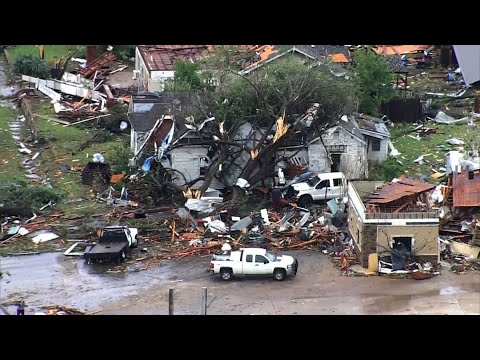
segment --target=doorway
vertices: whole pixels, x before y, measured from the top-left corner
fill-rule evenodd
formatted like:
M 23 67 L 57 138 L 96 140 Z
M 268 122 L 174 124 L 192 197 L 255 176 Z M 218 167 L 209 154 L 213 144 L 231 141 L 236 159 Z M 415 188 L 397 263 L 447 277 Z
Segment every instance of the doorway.
M 331 172 L 340 172 L 341 167 L 340 164 L 341 158 L 341 154 L 331 154 L 332 163 L 331 166 Z

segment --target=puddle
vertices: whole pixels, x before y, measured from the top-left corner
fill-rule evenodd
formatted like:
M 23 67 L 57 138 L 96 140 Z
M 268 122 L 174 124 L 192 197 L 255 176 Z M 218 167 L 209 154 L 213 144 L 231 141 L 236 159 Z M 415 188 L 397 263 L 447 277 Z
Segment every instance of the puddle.
M 23 296 L 28 307 L 26 313 L 30 314 L 40 310 L 41 305 L 52 304 L 65 305 L 91 311 L 101 308 L 103 304 L 119 300 L 122 298 L 134 295 L 138 295 L 155 285 L 168 284 L 175 278 L 175 263 L 140 272 L 110 273 L 109 269 L 113 270 L 114 264 L 88 264 L 81 258 L 66 258 L 60 253 L 45 253 L 47 254 L 32 255 L 20 257 L 0 257 L 0 270 L 7 274 L 0 284 L 0 303 L 14 301 Z M 6 307 L 12 314 L 15 310 L 15 306 Z

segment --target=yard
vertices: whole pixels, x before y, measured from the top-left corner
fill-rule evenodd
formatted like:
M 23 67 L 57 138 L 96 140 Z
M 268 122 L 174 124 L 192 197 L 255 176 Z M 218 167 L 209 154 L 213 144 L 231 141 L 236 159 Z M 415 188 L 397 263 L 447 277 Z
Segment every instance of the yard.
M 18 150 L 9 127 L 10 119 L 18 115 L 12 108 L 0 106 L 0 149 L 2 150 L 2 154 L 0 158 L 0 185 L 9 182 L 16 182 L 20 180 L 25 180 L 24 171 L 21 161 L 22 157 Z
M 389 128 L 392 136 L 392 142 L 397 150 L 401 153 L 396 159 L 403 164 L 404 175 L 420 178 L 423 175 L 427 177 L 429 182 L 434 183 L 438 181 L 431 176 L 441 168 L 445 167 L 448 151 L 463 148 L 468 149 L 472 146 L 478 147 L 478 142 L 480 131 L 467 125 L 455 125 L 433 124 L 429 123 L 427 127 L 436 129 L 437 133 L 422 137 L 417 141 L 415 131 L 406 133 L 419 125 L 417 124 L 395 124 L 395 128 Z M 462 146 L 451 145 L 445 141 L 450 138 L 456 138 L 465 142 Z M 425 163 L 421 165 L 413 161 L 423 154 Z
M 52 63 L 57 60 L 68 55 L 72 51 L 76 54 L 84 54 L 84 45 L 44 45 L 44 55 L 45 59 L 48 63 Z M 15 45 L 17 46 L 10 47 L 5 50 L 5 54 L 9 63 L 12 64 L 22 55 L 30 55 L 39 56 L 39 45 Z

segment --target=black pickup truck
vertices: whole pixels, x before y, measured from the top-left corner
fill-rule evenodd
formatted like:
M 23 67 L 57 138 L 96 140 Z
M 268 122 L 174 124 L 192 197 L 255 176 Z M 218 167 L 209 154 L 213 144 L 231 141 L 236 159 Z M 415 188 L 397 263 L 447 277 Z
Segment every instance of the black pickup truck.
M 116 227 L 107 227 L 102 229 L 98 242 L 91 246 L 87 247 L 84 256 L 85 260 L 89 263 L 98 262 L 117 261 L 121 262 L 130 256 L 131 251 L 130 249 L 138 246 L 138 229 L 134 228 L 129 228 L 125 226 L 120 226 Z

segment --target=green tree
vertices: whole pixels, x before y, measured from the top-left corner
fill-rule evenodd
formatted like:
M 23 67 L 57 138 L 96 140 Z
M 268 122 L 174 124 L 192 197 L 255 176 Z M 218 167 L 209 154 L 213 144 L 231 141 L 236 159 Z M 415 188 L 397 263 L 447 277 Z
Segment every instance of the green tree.
M 379 115 L 381 103 L 389 100 L 393 97 L 394 93 L 392 86 L 392 74 L 389 70 L 387 61 L 382 57 L 376 54 L 369 49 L 359 49 L 354 54 L 354 58 L 356 65 L 354 79 L 359 100 L 359 110 L 370 115 Z
M 40 78 L 45 79 L 50 77 L 50 69 L 46 62 L 38 57 L 30 54 L 21 56 L 15 61 L 14 66 L 14 73 L 19 74 L 26 75 Z

